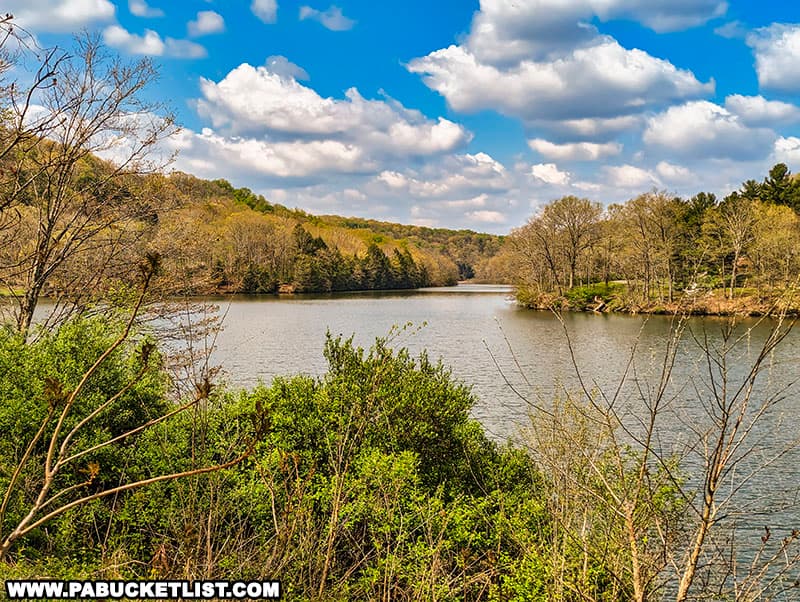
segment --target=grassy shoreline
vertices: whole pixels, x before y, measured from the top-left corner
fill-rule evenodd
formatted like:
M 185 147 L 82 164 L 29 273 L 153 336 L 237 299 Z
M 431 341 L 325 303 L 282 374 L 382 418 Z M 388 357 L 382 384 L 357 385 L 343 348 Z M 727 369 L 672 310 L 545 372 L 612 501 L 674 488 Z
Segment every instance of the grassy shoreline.
M 735 289 L 731 299 L 728 289 L 715 289 L 674 295 L 672 302 L 665 298 L 646 300 L 632 296 L 623 284 L 613 283 L 608 285 L 599 284 L 576 287 L 560 295 L 556 293 L 537 293 L 524 287 L 517 288 L 516 298 L 519 306 L 533 310 L 554 310 L 599 313 L 609 313 L 667 315 L 717 316 L 721 317 L 738 316 L 756 317 L 782 315 L 800 315 L 800 305 L 793 289 L 765 293 L 743 288 Z

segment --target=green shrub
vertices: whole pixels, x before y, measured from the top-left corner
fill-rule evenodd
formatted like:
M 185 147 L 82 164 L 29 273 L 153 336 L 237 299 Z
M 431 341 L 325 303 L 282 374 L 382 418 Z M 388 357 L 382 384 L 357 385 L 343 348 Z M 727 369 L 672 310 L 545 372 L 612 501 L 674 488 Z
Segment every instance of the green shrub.
M 582 308 L 591 305 L 596 305 L 598 300 L 608 303 L 613 300 L 624 292 L 624 285 L 617 283 L 607 283 L 601 282 L 587 285 L 579 286 L 573 288 L 565 293 L 565 296 L 571 306 L 578 308 Z
M 143 432 L 132 443 L 111 449 L 102 460 L 101 476 L 131 480 L 218 463 L 241 452 L 254 435 L 260 436 L 251 456 L 239 465 L 215 473 L 156 484 L 77 507 L 24 540 L 14 553 L 15 564 L 1 568 L 7 575 L 49 577 L 281 579 L 286 599 L 310 600 L 391 599 L 426 600 L 547 600 L 560 573 L 553 566 L 553 545 L 556 529 L 545 492 L 547 480 L 527 451 L 493 444 L 469 414 L 475 398 L 439 363 L 392 349 L 381 339 L 368 351 L 355 347 L 350 339 L 328 337 L 324 351 L 330 367 L 325 376 L 282 378 L 247 393 L 214 392 L 207 402 Z M 7 332 L 0 335 L 0 426 L 0 445 L 3 451 L 0 484 L 6 483 L 11 465 L 42 415 L 46 377 L 71 387 L 113 336 L 97 321 L 77 321 L 29 345 Z M 166 409 L 164 374 L 155 369 L 133 387 L 115 412 L 98 419 L 85 443 Z M 118 390 L 137 370 L 136 344 L 115 353 L 86 391 L 85 403 Z M 592 558 L 583 574 L 590 575 L 596 593 L 609 578 L 603 558 Z M 558 550 L 567 567 L 586 562 L 578 545 Z

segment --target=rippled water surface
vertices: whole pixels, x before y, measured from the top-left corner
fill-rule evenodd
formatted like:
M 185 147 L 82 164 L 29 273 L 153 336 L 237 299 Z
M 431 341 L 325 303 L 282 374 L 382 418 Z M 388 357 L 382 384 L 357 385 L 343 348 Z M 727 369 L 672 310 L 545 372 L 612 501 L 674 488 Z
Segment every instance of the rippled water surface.
M 322 375 L 327 367 L 322 353 L 326 332 L 353 338 L 364 348 L 405 324 L 413 325 L 391 335 L 394 347 L 408 347 L 415 355 L 423 350 L 451 368 L 455 377 L 472 387 L 475 398 L 473 413 L 493 438 L 501 440 L 518 436 L 534 406 L 547 407 L 555 397 L 582 387 L 612 397 L 626 374 L 616 405 L 625 425 L 640 433 L 645 398 L 652 395 L 664 366 L 665 351 L 676 323 L 670 317 L 567 313 L 560 319 L 552 313 L 523 310 L 514 304 L 509 287 L 485 285 L 461 285 L 457 287 L 407 291 L 283 297 L 265 296 L 210 300 L 224 316 L 224 330 L 219 334 L 213 360 L 224 367 L 227 383 L 236 387 L 251 387 L 279 375 L 305 374 Z M 776 529 L 800 528 L 800 510 L 797 497 L 800 456 L 795 449 L 784 453 L 799 437 L 800 404 L 795 383 L 800 372 L 800 330 L 795 330 L 768 359 L 768 367 L 759 378 L 749 418 L 760 401 L 771 395 L 779 395 L 782 401 L 762 417 L 739 453 L 745 457 L 736 475 L 739 483 L 753 466 L 767 466 L 738 493 L 735 507 L 747 515 L 738 523 L 757 546 L 765 523 Z M 659 423 L 657 444 L 664 452 L 686 452 L 687 445 L 712 423 L 707 409 L 713 400 L 712 388 L 721 384 L 710 379 L 702 345 L 718 350 L 723 346 L 727 320 L 721 318 L 690 318 L 677 353 Z M 739 342 L 727 356 L 725 368 L 729 377 L 728 395 L 744 380 L 774 322 L 748 319 L 738 323 L 730 340 Z M 702 462 L 700 453 L 686 455 L 682 464 L 692 475 Z
M 582 386 L 612 396 L 628 371 L 618 404 L 625 422 L 635 430 L 643 411 L 642 397 L 652 394 L 663 368 L 666 347 L 675 324 L 671 317 L 568 313 L 561 321 L 552 313 L 523 310 L 514 305 L 511 288 L 481 284 L 416 291 L 285 297 L 238 297 L 233 300 L 216 300 L 225 316 L 225 328 L 218 338 L 214 360 L 224 366 L 230 384 L 249 387 L 260 381 L 269 382 L 274 376 L 301 373 L 320 375 L 327 369 L 322 351 L 326 332 L 354 337 L 357 344 L 367 347 L 399 325 L 414 324 L 393 337 L 393 345 L 416 353 L 424 350 L 450 367 L 456 377 L 471 386 L 476 399 L 472 413 L 495 439 L 515 437 L 526 424 L 533 405 L 547 406 L 555 396 Z M 760 379 L 756 399 L 782 391 L 783 401 L 761 421 L 750 437 L 749 453 L 740 474 L 757 465 L 770 464 L 738 494 L 737 509 L 759 512 L 740 522 L 756 542 L 762 523 L 785 528 L 800 527 L 800 511 L 795 503 L 800 457 L 795 450 L 776 459 L 798 436 L 797 422 L 800 406 L 796 387 L 800 355 L 798 334 L 793 332 L 770 358 L 770 365 Z M 707 406 L 712 398 L 711 381 L 700 343 L 721 348 L 726 320 L 719 318 L 691 318 L 677 353 L 667 397 L 668 403 L 658 425 L 659 445 L 666 451 L 684 451 L 694 432 L 709 426 Z M 739 343 L 729 355 L 727 368 L 732 385 L 742 382 L 774 322 L 747 319 L 734 330 Z M 699 456 L 689 456 L 684 460 L 689 469 L 701 461 Z

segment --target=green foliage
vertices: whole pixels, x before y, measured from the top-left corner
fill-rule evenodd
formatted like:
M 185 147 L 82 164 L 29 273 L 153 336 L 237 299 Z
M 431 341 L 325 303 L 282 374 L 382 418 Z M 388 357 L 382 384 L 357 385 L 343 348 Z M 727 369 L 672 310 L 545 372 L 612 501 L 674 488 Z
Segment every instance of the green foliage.
M 612 583 L 612 572 L 621 568 L 600 555 L 587 557 L 580 545 L 559 538 L 561 517 L 553 511 L 553 476 L 542 472 L 533 453 L 492 443 L 469 414 L 474 399 L 466 386 L 454 381 L 449 371 L 423 354 L 416 358 L 380 339 L 366 352 L 347 339 L 328 337 L 324 352 L 330 368 L 320 379 L 303 376 L 284 378 L 237 395 L 219 390 L 204 405 L 142 432 L 135 440 L 101 459 L 101 478 L 136 479 L 213 464 L 240 452 L 257 431 L 262 433 L 253 454 L 244 463 L 217 473 L 161 483 L 75 508 L 23 542 L 15 552 L 16 566 L 0 569 L 20 579 L 29 576 L 192 579 L 201 578 L 256 579 L 281 577 L 285 595 L 293 599 L 550 600 L 564 576 L 579 575 L 584 581 L 574 585 L 602 600 L 623 599 L 631 592 Z M 30 345 L 6 332 L 0 340 L 1 458 L 13 459 L 58 388 L 44 380 L 47 375 L 69 387 L 110 340 L 99 321 L 74 322 Z M 132 422 L 125 412 L 164 412 L 163 377 L 157 370 L 140 381 L 114 412 L 99 418 L 86 444 Z M 138 365 L 134 347 L 115 355 L 89 390 L 105 396 L 118 388 Z M 663 486 L 652 497 L 651 507 L 672 508 L 676 494 Z M 612 546 L 598 525 L 591 545 Z M 3 460 L 0 482 L 7 482 L 11 460 Z M 592 518 L 598 524 L 614 517 L 598 511 Z M 626 478 L 618 484 L 621 491 L 630 486 Z M 606 477 L 613 477 L 610 457 Z M 635 467 L 635 456 L 624 461 Z
M 54 332 L 43 332 L 31 343 L 7 329 L 0 330 L 0 497 L 7 493 L 12 473 L 50 411 L 59 411 L 91 365 L 104 353 L 115 337 L 117 331 L 105 320 L 80 319 L 66 323 Z M 63 432 L 68 432 L 102 403 L 120 393 L 117 400 L 78 431 L 73 440 L 74 449 L 87 449 L 117 436 L 164 413 L 169 407 L 165 399 L 166 379 L 158 367 L 158 357 L 150 349 L 152 342 L 145 340 L 122 347 L 104 362 L 82 390 L 64 424 Z M 105 447 L 86 455 L 59 476 L 57 484 L 62 490 L 76 485 L 75 496 L 118 485 L 125 478 L 129 459 L 136 441 L 134 437 L 117 446 Z M 40 554 L 76 553 L 92 547 L 94 540 L 90 532 L 77 528 L 93 510 L 79 507 L 46 530 L 36 531 L 22 544 Z M 39 482 L 47 443 L 54 424 L 51 420 L 18 480 L 30 486 L 11 489 L 10 505 L 1 529 L 6 533 L 28 509 L 26 500 Z
M 273 293 L 277 291 L 279 283 L 277 278 L 266 269 L 254 264 L 250 264 L 242 277 L 241 292 L 250 294 Z
M 608 303 L 612 301 L 624 291 L 624 286 L 618 283 L 595 283 L 587 285 L 579 286 L 574 287 L 564 294 L 571 307 L 582 308 L 598 304 L 598 302 Z
M 505 253 L 518 287 L 518 301 L 532 307 L 554 306 L 587 309 L 594 297 L 605 301 L 604 312 L 616 309 L 657 313 L 687 311 L 701 314 L 746 312 L 760 315 L 775 309 L 771 304 L 791 291 L 800 273 L 800 263 L 794 251 L 800 243 L 800 179 L 790 173 L 786 164 L 776 164 L 763 181 L 746 180 L 740 188 L 719 201 L 714 194 L 702 192 L 687 200 L 656 190 L 610 207 L 591 221 L 571 197 L 554 200 L 508 238 Z M 622 283 L 624 290 L 605 291 L 595 283 Z M 742 289 L 752 289 L 755 293 L 742 300 Z

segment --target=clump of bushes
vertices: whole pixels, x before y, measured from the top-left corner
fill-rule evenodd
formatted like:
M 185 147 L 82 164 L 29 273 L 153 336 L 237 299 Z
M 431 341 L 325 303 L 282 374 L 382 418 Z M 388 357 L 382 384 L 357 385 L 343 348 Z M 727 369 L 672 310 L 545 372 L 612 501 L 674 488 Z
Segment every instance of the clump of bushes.
M 207 400 L 103 451 L 97 478 L 130 481 L 222 463 L 256 441 L 247 459 L 229 468 L 123 492 L 75 507 L 22 539 L 0 565 L 0 578 L 48 577 L 55 578 L 280 579 L 289 599 L 546 600 L 554 592 L 553 581 L 563 578 L 565 566 L 580 567 L 580 574 L 593 576 L 583 589 L 600 593 L 610 578 L 602 557 L 586 557 L 578 546 L 558 547 L 561 560 L 553 562 L 559 527 L 552 512 L 552 488 L 530 451 L 495 444 L 469 415 L 474 399 L 468 387 L 455 381 L 447 369 L 424 354 L 417 358 L 380 340 L 367 352 L 346 339 L 329 337 L 324 350 L 330 367 L 322 378 L 299 376 L 279 379 L 248 392 L 213 391 Z M 6 332 L 0 336 L 0 494 L 8 484 L 14 464 L 46 406 L 48 377 L 69 386 L 110 342 L 107 324 L 84 320 L 66 325 L 32 344 Z M 112 411 L 99 415 L 88 432 L 86 444 L 136 420 L 170 411 L 176 402 L 166 402 L 163 369 L 141 371 L 138 343 L 132 343 L 111 356 L 86 390 L 86 400 L 111 397 L 135 376 L 141 374 Z M 37 486 L 33 479 L 19 492 L 18 509 Z M 5 531 L 16 520 L 13 508 L 6 517 Z M 618 583 L 613 591 L 629 591 Z

